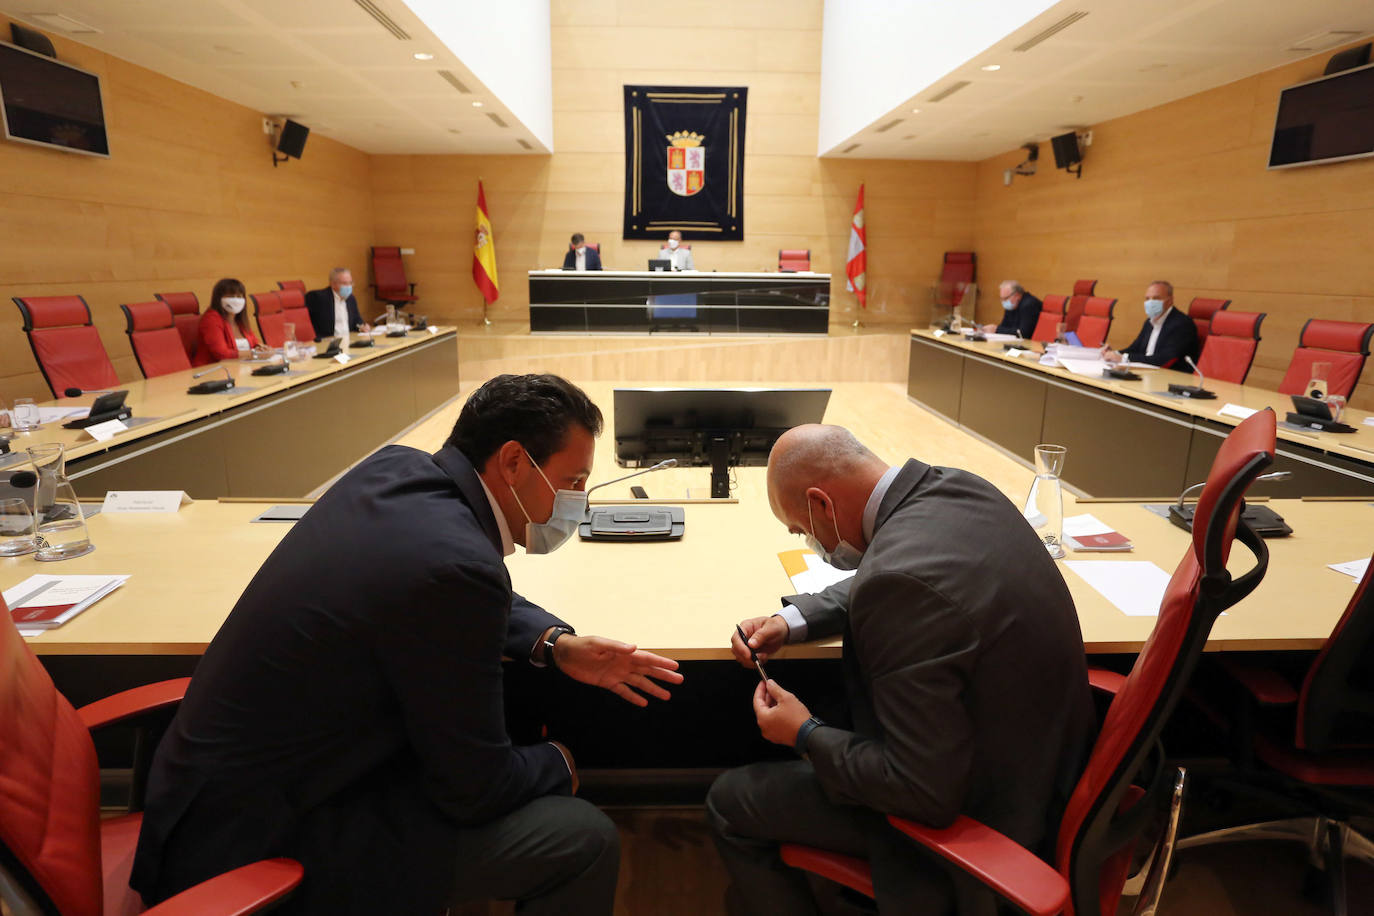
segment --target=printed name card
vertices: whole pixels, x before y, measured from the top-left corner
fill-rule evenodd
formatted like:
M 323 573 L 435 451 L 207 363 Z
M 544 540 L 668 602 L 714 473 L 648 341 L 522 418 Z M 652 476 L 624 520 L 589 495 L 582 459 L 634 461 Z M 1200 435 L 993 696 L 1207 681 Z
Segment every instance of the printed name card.
M 108 491 L 101 510 L 106 513 L 119 512 L 156 512 L 173 513 L 178 511 L 181 506 L 192 502 L 191 498 L 183 491 Z
M 115 435 L 128 429 L 122 420 L 114 419 L 84 427 L 84 431 L 97 441 L 102 442 L 111 440 Z
M 434 335 L 438 333 L 438 327 L 430 325 L 427 329 L 430 334 Z
M 350 354 L 341 351 L 332 358 L 341 365 L 348 363 L 352 358 Z
M 1218 415 L 1231 417 L 1243 420 L 1257 412 L 1257 410 L 1232 403 L 1227 403 L 1218 411 Z

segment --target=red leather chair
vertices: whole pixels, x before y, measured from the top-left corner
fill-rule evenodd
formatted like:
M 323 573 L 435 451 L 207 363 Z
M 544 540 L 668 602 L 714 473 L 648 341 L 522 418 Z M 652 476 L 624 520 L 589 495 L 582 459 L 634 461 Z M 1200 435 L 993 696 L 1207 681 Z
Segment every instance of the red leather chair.
M 1279 389 L 1282 394 L 1302 394 L 1311 376 L 1312 364 L 1319 362 L 1329 363 L 1331 368 L 1328 380 L 1329 394 L 1350 397 L 1358 381 L 1370 351 L 1371 337 L 1374 337 L 1374 323 L 1349 322 L 1318 319 L 1310 319 L 1303 325 L 1298 345 Z
M 305 305 L 305 292 L 292 288 L 279 290 L 277 296 L 282 308 L 282 322 L 294 324 L 295 334 L 295 339 L 300 342 L 313 342 L 315 338 L 315 333 L 309 312 Z
M 191 368 L 190 360 L 186 354 L 170 308 L 164 301 L 124 304 L 120 306 L 126 318 L 126 332 L 129 336 L 134 354 L 145 379 Z
M 183 346 L 189 359 L 194 360 L 199 340 L 199 308 L 197 296 L 193 292 L 155 293 L 156 299 L 167 303 L 173 313 L 175 325 L 182 341 Z
M 600 255 L 600 247 L 599 243 L 586 242 L 586 247 L 597 252 Z
M 408 282 L 399 247 L 375 247 L 371 249 L 375 296 L 380 301 L 399 307 L 415 302 L 417 298 L 414 294 L 415 284 Z
M 142 816 L 136 813 L 101 819 L 99 808 L 99 771 L 90 730 L 163 710 L 180 702 L 189 678 L 147 685 L 74 709 L 55 688 L 49 676 L 17 632 L 4 601 L 0 598 L 0 732 L 5 737 L 0 758 L 0 886 L 12 888 L 17 899 L 5 901 L 17 916 L 40 913 L 67 916 L 115 916 L 143 912 L 165 916 L 257 913 L 286 897 L 299 883 L 304 872 L 298 863 L 285 859 L 262 860 L 220 875 L 145 911 L 128 881 Z
M 1216 830 L 1181 840 L 1180 849 L 1222 842 L 1253 840 L 1288 840 L 1306 844 L 1311 863 L 1323 863 L 1334 912 L 1346 913 L 1342 861 L 1347 855 L 1374 865 L 1374 842 L 1351 826 L 1350 816 L 1374 817 L 1374 803 L 1368 791 L 1374 788 L 1374 693 L 1368 673 L 1374 669 L 1374 566 L 1371 562 L 1343 614 L 1310 667 L 1296 679 L 1282 670 L 1223 655 L 1220 664 L 1238 695 L 1239 707 L 1224 716 L 1208 701 L 1203 709 L 1221 726 L 1233 732 L 1239 751 L 1240 778 L 1251 791 L 1270 796 L 1282 810 L 1291 810 L 1295 802 L 1308 812 L 1307 816 Z
M 1200 500 L 1191 542 L 1167 587 L 1155 627 L 1127 676 L 1097 670 L 1089 676 L 1094 687 L 1114 695 L 1084 771 L 1072 794 L 1058 828 L 1053 866 L 993 829 L 963 815 L 947 828 L 934 828 L 893 816 L 887 818 L 894 827 L 1015 905 L 1037 916 L 1064 913 L 1079 916 L 1115 916 L 1135 845 L 1168 795 L 1170 818 L 1158 841 L 1137 912 L 1157 901 L 1170 862 L 1185 777 L 1180 769 L 1176 777 L 1164 764 L 1159 734 L 1187 685 L 1216 617 L 1253 591 L 1267 570 L 1268 550 L 1256 533 L 1240 520 L 1243 494 L 1254 479 L 1274 461 L 1276 421 L 1272 410 L 1253 414 L 1230 433 L 1215 457 Z M 863 860 L 793 844 L 782 844 L 783 861 L 872 896 L 871 873 Z M 1235 538 L 1255 554 L 1255 566 L 1233 580 L 1226 564 Z
M 1099 347 L 1106 343 L 1114 315 L 1114 310 L 1117 300 L 1100 297 L 1089 297 L 1086 301 L 1082 315 L 1078 323 L 1076 333 L 1082 345 L 1092 347 Z
M 278 281 L 278 286 L 279 290 L 297 290 L 304 294 L 307 290 L 304 280 L 289 280 L 287 281 Z
M 1211 323 L 1218 312 L 1224 310 L 1231 304 L 1231 300 L 1227 299 L 1196 297 L 1191 300 L 1188 309 L 1188 316 L 1194 320 L 1197 329 L 1199 342 L 1204 343 L 1211 331 Z
M 258 325 L 260 338 L 265 346 L 273 348 L 280 348 L 284 346 L 284 328 L 285 320 L 281 301 L 278 292 L 267 292 L 248 295 L 253 303 L 255 317 Z
M 964 306 L 971 308 L 976 305 L 976 254 L 972 252 L 944 252 L 941 275 L 933 289 L 933 304 L 940 319 L 948 318 L 955 311 Z M 938 314 L 943 310 L 950 314 Z
M 1095 293 L 1096 280 L 1077 280 L 1074 285 L 1072 294 L 1069 298 L 1065 312 L 1066 331 L 1076 331 L 1087 302 Z
M 1046 295 L 1042 302 L 1042 308 L 1035 328 L 1031 336 L 1032 341 L 1051 342 L 1057 340 L 1057 326 L 1066 319 L 1064 314 L 1069 298 L 1061 295 Z
M 89 308 L 81 296 L 54 296 L 50 297 L 13 297 L 23 316 L 23 329 L 26 333 L 37 363 L 54 396 L 61 398 L 68 387 L 89 390 L 118 387 L 119 381 L 97 331 L 93 326 Z
M 811 270 L 811 253 L 809 249 L 784 249 L 779 251 L 779 258 L 778 271 L 783 272 L 806 272 Z
M 1205 378 L 1243 384 L 1252 365 L 1260 339 L 1260 327 L 1266 313 L 1258 313 L 1217 310 L 1210 319 L 1210 332 L 1204 344 L 1197 368 Z

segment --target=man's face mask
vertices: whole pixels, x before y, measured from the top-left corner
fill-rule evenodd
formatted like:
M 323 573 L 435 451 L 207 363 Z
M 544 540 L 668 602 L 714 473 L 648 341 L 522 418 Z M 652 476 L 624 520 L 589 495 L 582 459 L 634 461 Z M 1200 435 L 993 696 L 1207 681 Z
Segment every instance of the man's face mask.
M 835 524 L 837 546 L 833 552 L 827 551 L 814 535 L 815 527 L 810 500 L 808 498 L 808 519 L 812 532 L 806 535 L 807 546 L 825 562 L 839 570 L 856 570 L 863 556 L 861 551 L 839 536 L 837 521 Z
M 530 554 L 547 554 L 561 546 L 571 537 L 585 517 L 587 508 L 587 497 L 585 491 L 563 490 L 554 488 L 542 470 L 525 449 L 532 466 L 555 495 L 552 510 L 548 520 L 541 523 L 534 523 L 512 487 L 511 491 L 527 520 L 525 546 L 526 552 Z

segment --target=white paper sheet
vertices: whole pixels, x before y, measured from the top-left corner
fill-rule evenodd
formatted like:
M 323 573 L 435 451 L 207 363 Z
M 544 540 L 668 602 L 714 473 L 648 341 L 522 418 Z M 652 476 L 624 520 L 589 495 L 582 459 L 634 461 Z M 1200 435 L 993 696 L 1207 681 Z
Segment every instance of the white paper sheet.
M 1218 410 L 1218 415 L 1223 416 L 1227 416 L 1238 419 L 1243 420 L 1258 412 L 1258 410 L 1231 403 L 1227 403 L 1222 408 Z
M 810 594 L 820 592 L 832 584 L 851 578 L 856 571 L 841 571 L 825 563 L 816 554 L 808 553 L 802 556 L 807 566 L 806 570 L 790 577 L 796 594 Z
M 1103 372 L 1109 365 L 1106 361 L 1099 359 L 1075 359 L 1058 357 L 1057 362 L 1064 368 L 1074 374 L 1094 378 L 1103 378 Z
M 1364 558 L 1343 563 L 1329 564 L 1329 568 L 1347 575 L 1351 577 L 1358 582 L 1363 578 L 1368 568 L 1370 562 L 1370 558 Z
M 1154 563 L 1147 561 L 1065 561 L 1064 564 L 1127 616 L 1157 616 L 1170 576 Z
M 1064 536 L 1076 537 L 1112 533 L 1114 530 L 1091 514 L 1083 514 L 1064 518 L 1062 527 Z
M 1018 336 L 1014 334 L 990 332 L 984 335 L 987 342 L 1010 342 L 1018 340 Z
M 1374 417 L 1368 417 L 1363 420 L 1363 424 L 1367 425 L 1374 426 Z

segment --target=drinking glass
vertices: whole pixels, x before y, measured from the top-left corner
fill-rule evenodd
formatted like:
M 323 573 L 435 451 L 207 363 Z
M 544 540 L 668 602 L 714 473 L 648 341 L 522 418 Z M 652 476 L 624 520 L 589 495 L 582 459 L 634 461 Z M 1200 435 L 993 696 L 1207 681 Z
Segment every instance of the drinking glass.
M 16 430 L 31 430 L 39 427 L 39 411 L 32 397 L 15 398 L 12 413 L 13 425 Z
M 36 548 L 36 536 L 34 518 L 27 499 L 14 497 L 0 500 L 0 556 L 19 556 L 34 552 Z
M 284 337 L 283 346 L 283 359 L 288 363 L 296 358 L 296 347 L 295 324 L 286 322 L 283 326 Z
M 1035 447 L 1036 474 L 1023 508 L 1023 515 L 1036 532 L 1052 558 L 1059 559 L 1066 556 L 1062 544 L 1063 507 L 1061 477 L 1067 451 L 1063 445 L 1042 444 Z
M 38 488 L 35 503 L 37 549 L 35 559 L 41 561 L 55 561 L 79 557 L 96 549 L 90 540 L 82 509 L 70 481 L 65 474 L 65 454 L 63 444 L 44 444 L 28 449 L 28 454 L 38 473 Z

